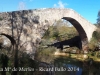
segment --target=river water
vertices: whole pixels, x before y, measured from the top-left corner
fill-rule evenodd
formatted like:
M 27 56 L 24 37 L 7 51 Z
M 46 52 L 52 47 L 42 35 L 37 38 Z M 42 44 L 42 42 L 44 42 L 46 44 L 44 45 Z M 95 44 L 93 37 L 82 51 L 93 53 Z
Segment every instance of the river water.
M 82 70 L 83 66 L 82 62 L 75 59 L 74 59 L 67 57 L 60 57 L 56 59 L 55 59 L 54 63 L 55 67 L 59 67 L 60 69 L 62 67 L 66 70 L 62 71 L 55 71 L 55 75 L 82 75 L 82 72 L 83 68 Z
M 81 61 L 76 58 L 72 58 L 68 56 L 58 56 L 53 58 L 56 58 L 50 63 L 43 62 L 39 64 L 42 64 L 38 67 L 42 67 L 42 69 L 38 72 L 40 73 L 35 75 L 100 75 L 100 62 L 96 62 L 94 61 L 90 58 L 88 58 L 83 61 Z M 42 74 L 41 72 L 42 70 Z

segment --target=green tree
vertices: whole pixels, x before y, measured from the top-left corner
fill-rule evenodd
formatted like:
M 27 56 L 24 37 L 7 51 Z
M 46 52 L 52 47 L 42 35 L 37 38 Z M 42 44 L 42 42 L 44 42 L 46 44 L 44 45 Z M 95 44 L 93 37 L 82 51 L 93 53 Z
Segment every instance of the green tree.
M 99 26 L 100 28 L 100 9 L 97 16 L 98 17 L 97 20 L 97 26 Z

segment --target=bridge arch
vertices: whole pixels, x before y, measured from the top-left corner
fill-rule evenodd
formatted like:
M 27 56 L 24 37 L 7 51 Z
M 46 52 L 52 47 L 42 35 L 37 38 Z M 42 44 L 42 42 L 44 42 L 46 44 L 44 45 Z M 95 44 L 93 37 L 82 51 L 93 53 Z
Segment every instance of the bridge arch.
M 3 25 L 1 26 L 0 27 L 0 34 L 1 32 L 6 34 L 13 35 L 15 38 L 16 40 L 18 35 L 17 34 L 17 30 L 21 31 L 20 30 L 20 29 L 23 25 L 23 30 L 21 34 L 20 41 L 21 39 L 21 46 L 22 44 L 24 48 L 25 46 L 25 50 L 26 48 L 28 53 L 29 52 L 34 51 L 35 53 L 35 47 L 33 50 L 33 45 L 32 47 L 31 43 L 36 43 L 37 45 L 36 41 L 38 38 L 40 42 L 42 40 L 40 39 L 44 36 L 43 35 L 48 28 L 48 27 L 53 25 L 53 23 L 54 23 L 59 20 L 59 19 L 64 18 L 67 20 L 68 20 L 72 23 L 79 33 L 79 34 L 81 37 L 82 41 L 87 41 L 85 40 L 90 41 L 91 37 L 92 37 L 92 33 L 97 29 L 96 26 L 95 26 L 89 22 L 79 14 L 73 10 L 71 9 L 65 9 L 51 8 L 47 8 L 49 9 L 44 9 L 28 10 L 20 11 L 8 12 L 0 13 L 0 17 L 1 17 L 4 19 L 0 21 L 0 25 Z M 13 30 L 13 34 L 12 34 L 12 30 Z M 85 42 L 81 43 L 83 44 Z M 24 37 L 24 41 L 23 39 Z M 18 27 L 20 28 L 17 28 Z
M 7 34 L 3 33 L 0 34 L 1 35 L 2 35 L 6 37 L 8 39 L 9 39 L 12 45 L 15 45 L 16 43 L 15 39 L 11 36 Z
M 88 39 L 87 36 L 87 35 L 80 23 L 74 19 L 70 17 L 65 17 L 61 18 L 64 19 L 68 21 L 75 27 L 78 32 L 80 37 L 81 37 L 81 40 Z
M 79 22 L 73 18 L 69 17 L 63 17 L 62 19 L 69 21 L 76 29 L 78 32 L 81 39 L 82 45 L 82 49 L 84 49 L 84 45 L 85 47 L 88 43 L 88 39 L 87 35 L 85 31 Z

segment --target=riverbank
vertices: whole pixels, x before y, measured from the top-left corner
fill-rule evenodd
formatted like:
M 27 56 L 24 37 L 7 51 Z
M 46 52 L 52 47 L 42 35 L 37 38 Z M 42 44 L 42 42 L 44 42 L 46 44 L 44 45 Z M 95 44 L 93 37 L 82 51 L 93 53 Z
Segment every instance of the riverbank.
M 94 57 L 96 56 L 92 56 L 89 54 L 73 54 L 67 53 L 56 51 L 54 54 L 55 57 L 60 56 L 64 56 L 72 58 L 75 58 L 81 61 L 83 61 L 87 59 L 91 58 L 96 62 L 100 62 L 100 58 Z

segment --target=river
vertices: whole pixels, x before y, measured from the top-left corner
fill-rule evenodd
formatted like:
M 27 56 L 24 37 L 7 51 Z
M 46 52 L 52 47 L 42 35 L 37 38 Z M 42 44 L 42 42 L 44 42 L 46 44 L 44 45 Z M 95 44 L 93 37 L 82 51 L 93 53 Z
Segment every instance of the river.
M 64 56 L 58 55 L 60 56 L 54 56 L 55 59 L 50 63 L 42 62 L 40 62 L 39 67 L 40 70 L 38 70 L 38 73 L 40 73 L 35 75 L 100 75 L 100 62 L 96 62 L 92 60 L 94 59 L 90 58 L 86 58 L 85 60 L 79 60 L 78 57 L 72 58 L 74 57 L 68 56 Z M 84 59 L 82 58 L 80 57 L 80 59 Z M 77 56 L 77 55 L 78 54 L 74 55 Z

